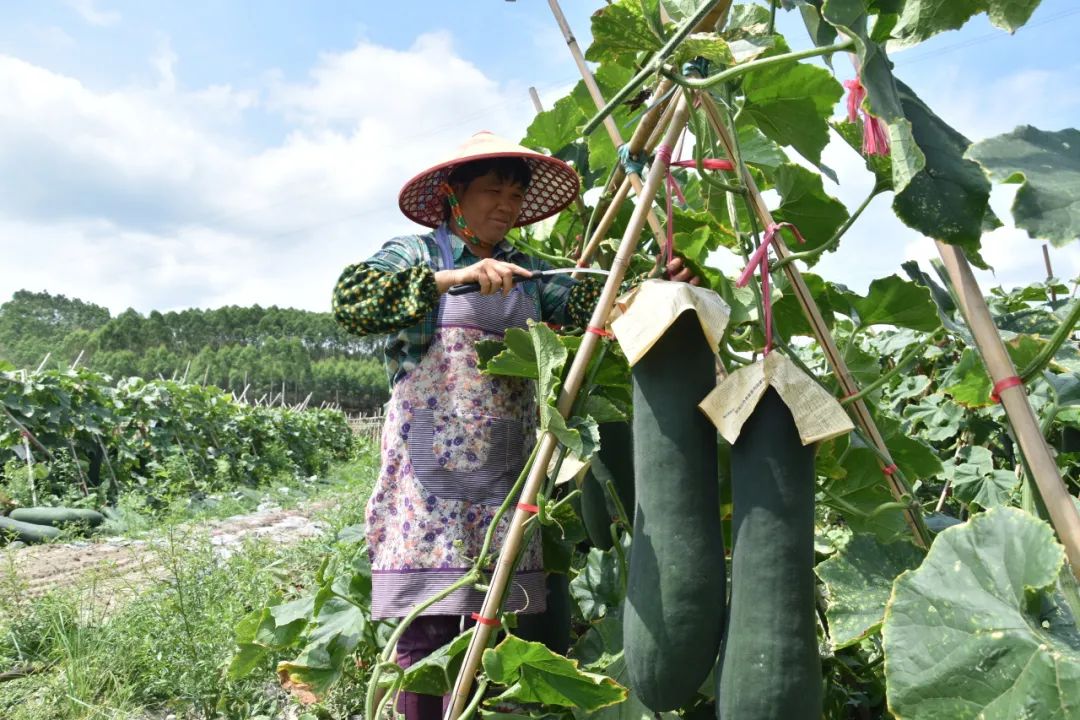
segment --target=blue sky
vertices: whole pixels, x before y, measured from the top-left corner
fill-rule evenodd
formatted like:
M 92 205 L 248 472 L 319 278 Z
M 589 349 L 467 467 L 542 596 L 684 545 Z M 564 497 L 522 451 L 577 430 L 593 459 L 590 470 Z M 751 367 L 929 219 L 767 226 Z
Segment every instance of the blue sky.
M 396 210 L 396 194 L 402 182 L 480 128 L 519 138 L 534 113 L 526 89 L 533 84 L 549 104 L 577 80 L 576 70 L 543 0 L 405 0 L 399 3 L 210 1 L 7 0 L 0 9 L 0 301 L 19 287 L 73 295 L 122 311 L 260 303 L 326 310 L 331 286 L 343 265 L 362 259 L 386 239 L 414 228 Z M 897 71 L 941 116 L 974 140 L 1027 123 L 1049 130 L 1080 126 L 1080 50 L 1074 40 L 1080 27 L 1080 10 L 1072 0 L 1044 0 L 1027 27 L 1011 38 L 979 17 L 964 28 L 895 55 Z M 879 198 L 837 252 L 817 267 L 823 275 L 856 288 L 899 269 L 901 260 L 933 255 L 933 245 L 893 220 L 886 198 Z M 1039 244 L 1008 227 L 986 238 L 986 255 L 998 273 L 983 280 L 1010 284 L 1039 279 L 1042 263 Z M 835 142 L 825 156 L 843 182 L 826 188 L 853 208 L 869 183 L 858 157 Z M 589 15 L 602 0 L 564 0 L 564 10 L 583 47 L 589 42 Z M 1080 250 L 1053 251 L 1056 270 L 1063 277 L 1080 275 Z M 796 13 L 781 14 L 781 28 L 795 47 L 807 44 Z M 994 204 L 1005 217 L 1011 192 L 996 190 Z

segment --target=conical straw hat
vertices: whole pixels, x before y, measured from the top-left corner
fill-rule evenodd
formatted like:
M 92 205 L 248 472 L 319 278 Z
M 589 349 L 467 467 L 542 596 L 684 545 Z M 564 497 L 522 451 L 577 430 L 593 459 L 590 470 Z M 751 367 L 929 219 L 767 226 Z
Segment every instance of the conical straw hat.
M 399 194 L 399 206 L 405 216 L 421 225 L 434 228 L 443 221 L 443 195 L 440 186 L 456 166 L 475 160 L 499 157 L 519 157 L 524 159 L 531 169 L 532 179 L 524 199 L 515 227 L 533 223 L 556 214 L 572 202 L 579 193 L 580 182 L 576 171 L 564 161 L 534 151 L 485 131 L 476 134 L 456 149 L 450 157 L 417 175 L 406 183 Z

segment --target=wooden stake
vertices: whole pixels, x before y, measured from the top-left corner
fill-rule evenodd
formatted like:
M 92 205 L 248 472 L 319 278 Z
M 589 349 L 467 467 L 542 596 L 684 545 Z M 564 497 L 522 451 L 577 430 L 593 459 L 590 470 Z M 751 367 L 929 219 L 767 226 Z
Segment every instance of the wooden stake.
M 38 502 L 36 491 L 36 484 L 33 471 L 33 465 L 32 454 L 28 435 L 23 434 L 24 451 L 26 456 L 28 469 L 28 482 L 31 493 L 32 504 L 36 506 Z
M 1050 287 L 1051 301 L 1056 304 L 1057 301 L 1056 292 L 1053 287 L 1052 282 L 1054 276 L 1048 250 L 1048 245 L 1044 243 L 1042 246 L 1042 252 L 1047 275 L 1047 282 Z
M 647 220 L 649 208 L 668 171 L 667 163 L 654 161 L 621 242 L 600 298 L 590 321 L 590 326 L 604 328 Z M 526 522 L 533 517 L 532 513 L 518 508 L 513 514 L 480 614 L 484 618 L 496 618 L 501 607 L 504 594 L 512 575 L 514 563 L 519 552 Z M 488 643 L 492 627 L 479 622 L 475 627 L 453 690 L 446 720 L 456 720 L 466 706 L 474 677 L 480 664 L 482 654 Z M 557 403 L 558 410 L 564 418 L 568 415 L 585 378 L 587 368 L 601 339 L 594 333 L 585 333 L 568 373 Z M 557 440 L 549 431 L 540 438 L 540 445 L 519 499 L 521 503 L 534 504 L 551 458 L 557 446 Z M 680 94 L 672 122 L 663 139 L 664 144 L 673 145 L 688 120 L 690 109 L 684 97 Z
M 1051 522 L 1064 546 L 1074 575 L 1080 580 L 1080 514 L 1067 491 L 1053 456 L 1043 436 L 1022 384 L 1001 389 L 999 393 L 1002 405 L 1050 516 Z M 995 386 L 1002 381 L 1017 376 L 1017 372 L 1006 349 L 966 257 L 960 248 L 937 241 L 937 247 L 956 292 L 962 312 L 973 335 L 984 364 Z
M 859 388 L 846 365 L 816 304 L 797 267 L 793 264 L 786 264 L 783 269 L 815 337 L 820 345 L 845 395 L 854 395 Z M 856 422 L 874 445 L 880 455 L 879 462 L 883 470 L 893 464 L 889 451 L 865 403 L 859 399 L 849 404 Z M 734 160 L 737 156 L 735 142 L 711 96 L 706 91 L 697 95 L 728 156 Z M 746 188 L 755 212 L 766 227 L 774 224 L 774 220 L 749 170 L 741 164 L 741 181 Z M 917 543 L 928 548 L 931 540 L 920 511 L 910 507 L 903 511 Z M 902 479 L 894 473 L 885 475 L 894 499 L 899 502 L 911 497 L 911 492 Z M 792 254 L 778 233 L 775 243 L 776 254 L 782 259 Z

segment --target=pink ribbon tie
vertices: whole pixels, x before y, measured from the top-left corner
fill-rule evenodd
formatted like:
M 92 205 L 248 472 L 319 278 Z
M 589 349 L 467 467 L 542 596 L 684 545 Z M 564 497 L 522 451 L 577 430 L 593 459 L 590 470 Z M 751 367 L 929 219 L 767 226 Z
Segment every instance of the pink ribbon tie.
M 772 349 L 772 316 L 770 286 L 770 276 L 768 262 L 768 250 L 776 241 L 782 228 L 790 229 L 800 244 L 806 242 L 797 227 L 790 223 L 771 223 L 767 228 L 761 243 L 751 256 L 747 265 L 736 282 L 737 287 L 745 287 L 756 270 L 760 271 L 760 284 L 763 304 L 765 343 L 763 354 L 767 355 Z

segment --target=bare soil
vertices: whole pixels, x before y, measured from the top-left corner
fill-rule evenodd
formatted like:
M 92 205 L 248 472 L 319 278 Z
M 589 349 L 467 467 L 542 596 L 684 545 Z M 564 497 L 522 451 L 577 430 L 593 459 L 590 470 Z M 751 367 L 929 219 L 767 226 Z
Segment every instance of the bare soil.
M 55 589 L 71 587 L 94 587 L 110 607 L 123 595 L 122 588 L 133 592 L 161 571 L 160 556 L 154 545 L 167 542 L 161 538 L 135 539 L 114 537 L 100 540 L 34 546 L 0 551 L 0 592 L 12 593 L 21 601 L 34 600 Z M 321 500 L 289 509 L 268 508 L 253 513 L 179 527 L 179 537 L 186 531 L 208 534 L 215 551 L 225 558 L 237 544 L 251 537 L 272 537 L 275 543 L 286 544 L 323 533 L 327 525 L 312 518 L 320 511 L 333 505 L 333 500 Z

